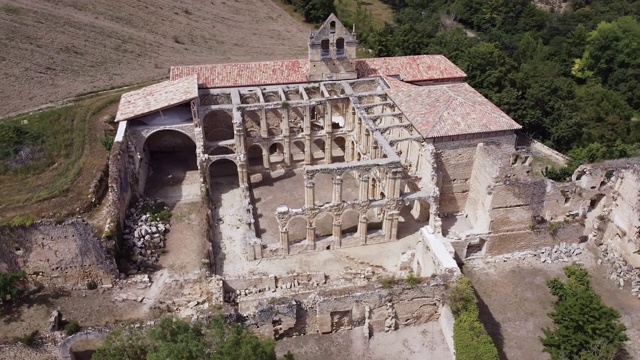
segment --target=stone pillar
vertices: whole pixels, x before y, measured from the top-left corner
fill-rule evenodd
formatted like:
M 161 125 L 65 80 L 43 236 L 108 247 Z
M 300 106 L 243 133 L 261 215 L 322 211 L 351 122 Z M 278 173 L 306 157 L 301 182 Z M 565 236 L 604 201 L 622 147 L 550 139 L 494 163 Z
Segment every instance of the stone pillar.
M 369 148 L 370 148 L 371 135 L 369 130 L 365 128 L 364 133 L 364 137 L 362 145 L 362 149 L 365 154 L 369 153 L 370 154 Z
M 398 222 L 399 212 L 397 211 L 393 211 L 392 214 L 390 234 L 390 241 L 394 241 L 397 240 Z
M 365 245 L 367 240 L 367 230 L 368 220 L 366 216 L 364 215 L 360 215 L 358 227 L 358 231 L 360 242 L 361 245 Z
M 289 233 L 287 228 L 283 228 L 285 229 L 280 229 L 280 244 L 284 250 L 285 254 L 289 254 Z
M 248 175 L 246 162 L 244 161 L 243 157 L 239 157 L 237 165 L 237 173 L 238 171 L 239 182 L 240 186 L 246 186 L 248 183 Z
M 311 165 L 313 160 L 312 143 L 311 136 L 308 134 L 306 134 L 304 139 L 305 143 L 305 155 L 304 164 L 307 165 Z
M 263 108 L 261 108 L 260 119 L 260 133 L 262 138 L 267 138 L 268 136 L 268 125 L 266 119 L 266 110 L 263 106 Z
M 341 176 L 335 176 L 333 179 L 333 197 L 332 201 L 335 205 L 342 202 L 342 184 L 343 180 L 342 180 Z
M 359 196 L 359 201 L 368 201 L 369 175 L 362 174 L 360 177 Z
M 392 224 L 392 216 L 390 211 L 386 210 L 385 210 L 384 214 L 383 225 L 383 230 L 385 238 L 385 241 L 391 241 L 392 237 L 392 230 L 391 232 Z
M 346 137 L 345 140 L 345 161 L 348 162 L 352 161 L 353 159 L 353 150 L 352 141 L 348 138 L 350 137 Z
M 331 133 L 327 133 L 325 137 L 325 161 L 328 165 L 332 163 L 332 150 L 333 144 L 332 139 L 332 135 Z
M 341 246 L 341 223 L 338 218 L 337 222 L 334 218 L 334 220 L 332 226 L 333 243 L 333 247 L 336 248 L 340 248 Z
M 270 170 L 270 157 L 269 150 L 267 149 L 262 149 L 263 162 L 263 166 L 266 170 Z
M 313 177 L 309 177 L 305 176 L 305 205 L 307 208 L 311 208 L 315 207 L 314 186 Z
M 316 232 L 315 234 L 316 227 L 314 226 L 307 226 L 307 237 L 308 247 L 309 245 L 312 250 L 315 250 L 316 246 Z
M 289 167 L 291 164 L 291 151 L 290 153 L 291 142 L 288 136 L 287 135 L 284 139 L 284 162 L 286 167 Z

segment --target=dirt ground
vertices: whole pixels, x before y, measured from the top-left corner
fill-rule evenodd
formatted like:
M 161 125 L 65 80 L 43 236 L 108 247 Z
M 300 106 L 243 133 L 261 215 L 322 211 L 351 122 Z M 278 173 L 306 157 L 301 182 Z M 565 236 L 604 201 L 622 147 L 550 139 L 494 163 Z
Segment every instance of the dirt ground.
M 201 1 L 197 0 L 124 0 L 118 2 L 118 9 L 114 12 L 113 1 L 105 0 L 82 2 L 71 0 L 47 1 L 17 0 L 0 0 L 0 76 L 4 83 L 0 90 L 0 118 L 80 94 L 167 77 L 170 65 L 178 65 L 300 58 L 307 57 L 308 27 L 300 23 L 271 1 L 263 0 L 232 1 L 228 0 Z
M 289 350 L 296 359 L 313 360 L 335 359 L 382 360 L 394 359 L 401 360 L 423 360 L 430 359 L 445 360 L 454 359 L 449 351 L 439 324 L 434 322 L 417 326 L 401 328 L 396 331 L 387 333 L 382 332 L 374 334 L 368 342 L 364 336 L 361 328 L 329 334 L 317 334 L 283 339 L 276 344 L 276 352 L 280 355 L 284 355 Z
M 522 260 L 510 260 L 506 262 L 484 263 L 480 260 L 468 262 L 464 267 L 465 274 L 470 277 L 480 298 L 481 317 L 490 334 L 502 352 L 502 359 L 550 359 L 549 355 L 542 352 L 543 348 L 539 340 L 543 334 L 541 328 L 552 327 L 553 323 L 547 315 L 552 310 L 555 299 L 549 292 L 545 282 L 554 277 L 564 278 L 562 268 L 569 263 L 542 264 L 538 257 Z M 640 300 L 633 296 L 628 289 L 620 290 L 608 277 L 607 268 L 596 265 L 595 249 L 580 255 L 580 260 L 591 273 L 593 287 L 607 305 L 617 309 L 622 315 L 622 321 L 627 327 L 628 342 L 627 347 L 632 359 L 640 359 Z

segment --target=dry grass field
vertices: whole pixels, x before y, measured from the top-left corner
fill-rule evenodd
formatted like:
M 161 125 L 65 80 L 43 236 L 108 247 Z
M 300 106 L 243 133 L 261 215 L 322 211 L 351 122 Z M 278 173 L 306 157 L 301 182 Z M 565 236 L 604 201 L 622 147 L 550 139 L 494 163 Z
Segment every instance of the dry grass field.
M 271 1 L 261 0 L 134 0 L 113 1 L 109 0 L 79 1 L 74 0 L 0 0 L 0 112 L 0 118 L 80 94 L 167 77 L 169 65 L 232 62 L 306 57 L 306 44 L 309 29 Z

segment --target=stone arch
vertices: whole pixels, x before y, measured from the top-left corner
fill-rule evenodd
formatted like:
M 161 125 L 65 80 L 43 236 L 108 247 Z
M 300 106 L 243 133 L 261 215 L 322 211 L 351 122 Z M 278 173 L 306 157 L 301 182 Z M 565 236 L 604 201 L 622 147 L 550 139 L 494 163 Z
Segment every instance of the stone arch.
M 324 139 L 318 138 L 319 139 L 315 139 L 312 143 L 312 150 L 311 148 L 313 158 L 316 159 L 324 159 L 325 155 L 325 143 Z
M 366 215 L 368 223 L 367 226 L 367 230 L 369 231 L 382 229 L 383 219 L 383 214 L 381 210 L 382 209 L 369 209 Z
M 334 163 L 337 162 L 344 162 L 345 160 L 346 146 L 346 141 L 344 137 L 340 136 L 336 136 L 333 140 L 332 153 L 332 160 Z
M 305 160 L 305 153 L 306 151 L 304 142 L 300 140 L 297 140 L 292 143 L 291 150 L 292 161 L 301 162 Z
M 277 136 L 282 134 L 281 124 L 282 120 L 282 115 L 279 109 L 270 109 L 266 111 L 266 116 L 267 128 L 268 136 Z
M 247 137 L 261 137 L 261 126 L 260 115 L 258 111 L 252 110 L 246 110 L 243 112 L 243 116 L 245 127 L 245 132 Z
M 263 154 L 264 150 L 262 146 L 259 144 L 253 144 L 248 147 L 247 152 L 247 158 L 248 164 L 250 167 L 257 166 L 262 166 L 264 165 L 263 160 Z
M 306 239 L 307 233 L 307 227 L 308 223 L 306 218 L 302 215 L 298 215 L 291 218 L 287 223 L 287 227 L 289 235 L 289 242 L 294 243 L 302 241 Z
M 304 130 L 304 115 L 302 107 L 292 107 L 287 110 L 288 111 L 289 129 L 291 135 L 296 136 L 302 134 Z
M 353 209 L 346 209 L 341 215 L 341 232 L 343 236 L 357 232 L 360 217 L 360 213 Z
M 214 155 L 212 156 L 219 155 L 231 155 L 235 154 L 235 151 L 232 149 L 228 147 L 224 146 L 218 146 L 209 151 L 209 155 Z
M 283 162 L 284 160 L 284 147 L 282 143 L 278 142 L 275 142 L 270 145 L 269 150 L 270 162 L 273 163 Z
M 234 139 L 234 132 L 233 117 L 231 112 L 226 110 L 215 110 L 208 112 L 203 119 L 203 130 L 205 141 L 221 141 Z
M 218 183 L 222 183 L 231 185 L 236 187 L 240 184 L 237 164 L 233 160 L 227 159 L 219 159 L 215 160 L 209 164 L 208 173 L 209 171 L 210 184 Z
M 361 176 L 358 170 L 353 170 L 349 169 L 340 174 L 342 181 L 342 201 L 359 201 L 359 189 L 360 183 L 359 176 Z
M 252 104 L 260 102 L 259 98 L 255 92 L 251 92 L 249 93 L 248 93 L 241 95 L 241 103 L 244 104 Z
M 334 218 L 332 213 L 327 212 L 323 212 L 314 218 L 313 223 L 315 227 L 315 232 L 317 237 L 331 236 L 333 231 L 333 226 Z
M 319 204 L 323 205 L 327 203 L 331 203 L 333 200 L 333 175 L 326 173 L 320 173 L 314 176 L 314 194 L 316 204 L 320 203 Z
M 145 139 L 142 147 L 143 151 L 139 177 L 140 179 L 139 187 L 140 191 L 148 190 L 152 196 L 157 190 L 158 197 L 162 197 L 163 192 L 165 188 L 172 187 L 182 184 L 189 174 L 197 174 L 198 165 L 197 164 L 196 145 L 192 137 L 182 131 L 171 129 L 160 129 L 149 133 Z
M 330 43 L 329 39 L 323 39 L 321 42 L 321 58 L 330 58 Z
M 346 55 L 345 52 L 345 42 L 344 38 L 340 37 L 336 39 L 336 56 L 339 57 L 343 57 Z

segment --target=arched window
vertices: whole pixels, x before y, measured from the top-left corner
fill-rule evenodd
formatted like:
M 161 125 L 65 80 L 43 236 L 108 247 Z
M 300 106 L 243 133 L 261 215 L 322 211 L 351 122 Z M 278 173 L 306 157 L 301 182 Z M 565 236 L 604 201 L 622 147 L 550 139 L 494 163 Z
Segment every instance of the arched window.
M 336 40 L 336 56 L 339 57 L 344 57 L 345 55 L 345 43 L 344 38 L 341 37 Z
M 330 24 L 330 33 L 335 33 L 336 24 L 335 21 L 331 21 Z
M 321 42 L 321 58 L 324 59 L 329 58 L 331 57 L 330 50 L 330 44 L 329 39 L 323 39 Z

